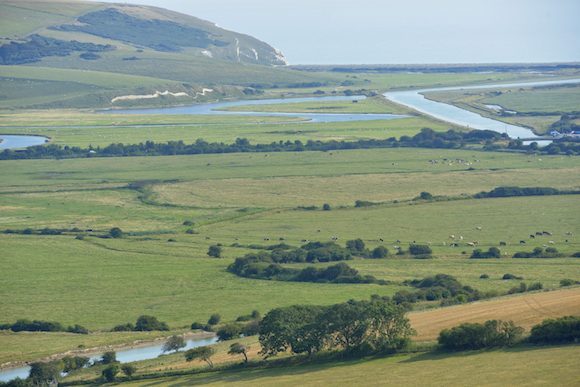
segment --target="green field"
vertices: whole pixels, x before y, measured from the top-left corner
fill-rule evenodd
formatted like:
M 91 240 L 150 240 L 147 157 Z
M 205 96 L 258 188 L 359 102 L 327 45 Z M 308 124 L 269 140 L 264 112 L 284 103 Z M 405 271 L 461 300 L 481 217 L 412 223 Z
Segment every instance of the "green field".
M 82 324 L 93 330 L 108 330 L 114 325 L 135 320 L 141 314 L 154 314 L 174 328 L 187 327 L 193 320 L 203 320 L 216 311 L 229 321 L 256 308 L 263 313 L 276 306 L 299 303 L 328 304 L 353 298 L 364 299 L 373 294 L 391 295 L 402 287 L 399 282 L 443 272 L 454 275 L 461 281 L 483 291 L 494 290 L 505 291 L 519 282 L 499 280 L 505 272 L 523 276 L 527 283 L 540 281 L 548 288 L 557 288 L 562 278 L 580 278 L 580 266 L 575 259 L 530 259 L 468 260 L 471 249 L 464 242 L 478 240 L 483 248 L 506 241 L 505 253 L 531 249 L 553 240 L 559 250 L 568 254 L 580 250 L 576 237 L 565 234 L 579 229 L 578 196 L 461 200 L 421 203 L 406 202 L 423 190 L 455 197 L 491 189 L 507 182 L 524 186 L 542 185 L 577 189 L 578 166 L 576 158 L 535 156 L 455 150 L 392 149 L 320 152 L 83 159 L 2 161 L 4 183 L 0 193 L 0 230 L 50 227 L 92 229 L 102 234 L 115 225 L 134 235 L 120 240 L 89 237 L 75 241 L 75 233 L 59 236 L 0 235 L 6 266 L 0 274 L 3 285 L 0 296 L 4 323 L 21 318 L 56 320 L 66 324 Z M 351 264 L 364 273 L 395 282 L 391 286 L 314 284 L 241 279 L 224 270 L 233 259 L 246 253 L 247 249 L 228 247 L 232 244 L 271 243 L 281 238 L 298 247 L 303 239 L 327 241 L 335 234 L 340 241 L 360 237 L 372 248 L 383 238 L 390 249 L 396 244 L 405 245 L 412 241 L 431 242 L 437 258 L 430 261 L 394 258 L 374 261 L 356 260 Z M 206 258 L 207 247 L 215 242 L 224 244 L 225 259 Z M 124 188 L 131 182 L 150 180 L 145 199 L 142 193 Z M 332 211 L 297 211 L 296 206 L 319 205 L 326 202 L 332 204 Z M 384 201 L 385 205 L 354 209 L 354 200 Z M 449 234 L 463 235 L 464 241 L 459 248 L 449 247 Z M 528 234 L 547 229 L 554 235 L 529 241 Z M 193 220 L 198 234 L 187 235 L 184 220 Z M 15 337 L 1 336 L 7 343 L 27 341 L 29 336 Z M 74 347 L 79 340 L 71 340 L 53 348 Z M 31 360 L 33 356 L 23 353 L 15 358 Z M 478 279 L 484 272 L 492 277 L 486 281 Z M 39 351 L 46 354 L 50 350 L 40 345 Z M 521 239 L 528 241 L 526 247 L 518 244 Z M 106 333 L 98 337 L 106 342 Z
M 580 104 L 580 85 L 574 85 L 526 88 L 499 88 L 481 91 L 461 91 L 431 92 L 426 95 L 435 100 L 453 104 L 460 107 L 477 112 L 486 116 L 512 124 L 530 127 L 540 134 L 549 132 L 550 125 L 558 121 L 563 114 L 578 112 Z M 508 111 L 517 112 L 517 116 L 503 115 L 486 105 L 497 105 Z
M 350 385 L 381 386 L 386 384 L 401 385 L 464 386 L 467 380 L 477 381 L 477 384 L 489 386 L 522 385 L 552 386 L 556 383 L 561 386 L 576 386 L 580 377 L 577 367 L 577 359 L 580 354 L 580 347 L 572 345 L 559 347 L 510 349 L 495 351 L 472 352 L 453 354 L 407 354 L 375 359 L 364 359 L 356 361 L 338 361 L 330 363 L 266 369 L 209 372 L 191 376 L 165 378 L 131 382 L 126 385 L 145 386 L 167 385 L 172 386 L 207 385 L 289 386 Z

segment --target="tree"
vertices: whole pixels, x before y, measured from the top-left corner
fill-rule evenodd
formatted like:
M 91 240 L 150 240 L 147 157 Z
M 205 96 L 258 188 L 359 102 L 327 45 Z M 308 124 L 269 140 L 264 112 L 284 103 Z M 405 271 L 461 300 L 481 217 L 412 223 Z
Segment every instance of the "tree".
M 217 245 L 211 245 L 208 250 L 207 255 L 211 257 L 220 258 L 222 253 L 222 247 Z
M 101 358 L 101 363 L 104 364 L 111 364 L 117 362 L 116 355 L 117 354 L 113 351 L 104 352 Z
M 51 362 L 45 363 L 41 362 L 37 362 L 30 365 L 31 369 L 30 368 L 29 378 L 31 382 L 35 385 L 46 385 L 50 384 L 55 381 L 58 381 L 58 377 L 59 377 L 62 370 L 60 366 L 59 362 Z
M 387 257 L 388 253 L 388 249 L 383 246 L 377 246 L 372 252 L 372 258 L 374 258 L 378 259 Z
M 174 335 L 167 340 L 163 346 L 162 351 L 164 352 L 168 352 L 173 351 L 177 352 L 182 348 L 186 346 L 186 342 L 182 336 Z
M 365 247 L 365 243 L 359 238 L 360 239 L 351 240 L 347 241 L 346 244 L 347 249 L 349 250 L 353 253 L 359 253 L 364 251 Z
M 105 381 L 110 382 L 114 382 L 119 371 L 119 367 L 117 364 L 113 364 L 102 370 L 102 376 Z
M 401 305 L 397 305 L 383 300 L 373 300 L 368 305 L 369 327 L 369 331 L 367 332 L 368 342 L 374 347 L 375 351 L 396 350 L 403 348 L 408 342 L 411 336 L 417 332 L 412 328 L 409 320 L 406 316 L 407 309 Z
M 543 322 L 532 327 L 529 341 L 536 344 L 553 344 L 578 342 L 580 339 L 580 317 L 576 316 L 567 316 L 561 318 L 544 320 Z
M 169 329 L 168 325 L 164 322 L 160 322 L 155 316 L 142 315 L 137 319 L 135 327 L 135 331 L 168 331 Z
M 208 322 L 209 325 L 214 325 L 218 324 L 221 320 L 221 315 L 216 313 L 214 314 L 212 314 L 209 319 Z
M 237 342 L 230 345 L 230 350 L 229 348 L 228 354 L 233 355 L 238 354 L 242 354 L 244 357 L 244 363 L 248 363 L 248 357 L 247 355 L 248 347 L 238 342 Z
M 432 250 L 428 245 L 424 245 L 412 244 L 409 247 L 409 252 L 411 255 L 418 256 L 429 256 L 432 254 Z
M 267 357 L 276 355 L 289 349 L 294 353 L 306 353 L 310 354 L 322 348 L 325 339 L 320 335 L 320 331 L 314 329 L 317 325 L 319 317 L 325 309 L 324 307 L 304 305 L 295 305 L 289 307 L 273 309 L 265 315 L 259 326 L 259 339 L 262 349 L 260 353 Z
M 123 372 L 127 377 L 131 378 L 133 375 L 137 370 L 135 366 L 129 364 L 125 364 L 121 366 L 122 373 Z
M 220 341 L 224 341 L 236 338 L 238 338 L 243 328 L 243 326 L 239 324 L 227 324 L 218 330 L 217 333 L 218 338 Z
M 331 340 L 337 345 L 349 351 L 361 346 L 365 339 L 368 328 L 367 308 L 363 302 L 351 300 L 345 303 L 337 304 L 328 307 L 318 320 L 319 327 L 323 331 L 325 336 Z
M 419 198 L 423 200 L 432 200 L 433 198 L 432 194 L 431 194 L 428 192 L 423 191 L 423 192 L 420 193 Z
M 112 238 L 122 238 L 124 234 L 122 230 L 120 228 L 116 227 L 112 228 L 111 228 L 109 232 L 109 236 Z
M 209 346 L 203 346 L 197 348 L 191 349 L 185 352 L 185 359 L 189 362 L 198 359 L 205 361 L 209 366 L 211 368 L 213 368 L 213 363 L 211 358 L 215 353 L 215 349 Z

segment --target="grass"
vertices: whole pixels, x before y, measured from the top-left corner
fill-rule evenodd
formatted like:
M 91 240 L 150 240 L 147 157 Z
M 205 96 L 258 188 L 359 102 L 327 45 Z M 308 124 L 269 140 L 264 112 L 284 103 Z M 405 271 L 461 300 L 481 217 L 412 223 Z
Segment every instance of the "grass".
M 458 106 L 510 124 L 525 126 L 534 129 L 536 133 L 541 134 L 547 133 L 550 129 L 550 125 L 559 120 L 562 114 L 578 111 L 578 101 L 580 97 L 580 86 L 576 85 L 541 87 L 527 88 L 499 88 L 477 92 L 469 91 L 461 91 L 433 92 L 427 93 L 427 97 L 440 101 L 453 104 Z M 498 105 L 506 110 L 521 113 L 531 113 L 531 116 L 511 115 L 502 116 L 485 105 Z
M 2 134 L 38 134 L 50 137 L 52 143 L 73 146 L 104 146 L 114 143 L 132 144 L 147 141 L 164 142 L 178 140 L 191 143 L 201 138 L 207 141 L 233 143 L 237 137 L 247 138 L 253 143 L 268 143 L 298 139 L 304 142 L 310 140 L 351 140 L 411 136 L 419 132 L 422 127 L 429 127 L 440 131 L 449 129 L 449 125 L 444 124 L 420 117 L 359 122 L 321 123 L 309 123 L 298 117 L 286 117 L 182 116 L 178 119 L 167 119 L 163 116 L 142 117 L 131 120 L 125 116 L 113 115 L 88 115 L 86 123 L 70 125 L 74 114 L 69 119 L 69 113 L 63 112 L 65 119 L 32 127 L 22 125 L 21 116 L 3 115 L 6 119 L 0 127 Z
M 220 385 L 226 384 L 238 385 L 283 386 L 306 385 L 384 385 L 386 381 L 395 385 L 415 385 L 464 386 L 467 380 L 477 380 L 488 386 L 523 385 L 553 385 L 556 375 L 558 385 L 567 386 L 576 385 L 580 375 L 576 366 L 576 360 L 580 352 L 580 346 L 572 346 L 507 349 L 501 350 L 465 352 L 455 354 L 439 353 L 424 353 L 396 355 L 388 357 L 284 367 L 278 368 L 209 372 L 191 376 L 173 377 L 131 382 L 126 385 L 145 386 L 165 385 L 170 386 L 202 385 Z
M 528 294 L 511 296 L 469 304 L 410 313 L 409 316 L 413 327 L 418 332 L 414 340 L 421 341 L 427 341 L 436 340 L 440 331 L 464 323 L 482 322 L 493 319 L 500 319 L 506 321 L 511 321 L 529 331 L 533 326 L 548 318 L 556 318 L 571 315 L 580 315 L 580 287 L 558 291 L 533 293 Z

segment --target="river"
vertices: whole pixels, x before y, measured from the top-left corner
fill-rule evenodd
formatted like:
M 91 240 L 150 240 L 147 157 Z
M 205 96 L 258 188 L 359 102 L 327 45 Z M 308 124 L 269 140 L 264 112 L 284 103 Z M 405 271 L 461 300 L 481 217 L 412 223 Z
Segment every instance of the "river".
M 116 351 L 116 358 L 121 363 L 126 363 L 157 358 L 158 357 L 163 354 L 162 349 L 164 342 L 157 343 L 140 346 L 133 348 L 125 349 Z M 18 378 L 24 379 L 28 377 L 30 370 L 29 366 L 0 370 L 0 382 L 6 382 L 13 379 Z M 194 339 L 186 340 L 186 346 L 183 350 L 214 344 L 217 342 L 217 337 L 208 337 L 210 338 L 198 339 Z M 92 362 L 99 361 L 102 355 L 101 353 L 90 357 Z
M 28 147 L 41 145 L 48 142 L 48 138 L 43 136 L 23 135 L 0 135 L 0 150 L 9 149 L 19 149 Z
M 425 97 L 424 93 L 445 91 L 486 89 L 539 86 L 545 86 L 580 83 L 580 79 L 542 81 L 509 83 L 488 85 L 466 86 L 447 87 L 439 88 L 430 88 L 417 90 L 389 92 L 382 94 L 390 101 L 403 105 L 440 120 L 474 129 L 485 130 L 489 130 L 502 133 L 506 133 L 512 138 L 533 138 L 537 137 L 531 130 L 527 128 L 509 124 L 496 120 L 490 118 L 484 117 L 479 114 L 448 104 L 431 100 Z

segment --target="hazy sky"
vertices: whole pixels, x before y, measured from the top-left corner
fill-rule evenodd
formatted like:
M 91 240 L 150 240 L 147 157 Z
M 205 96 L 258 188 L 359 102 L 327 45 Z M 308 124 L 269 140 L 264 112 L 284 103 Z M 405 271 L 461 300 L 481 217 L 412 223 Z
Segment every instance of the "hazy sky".
M 178 11 L 215 22 L 224 28 L 252 35 L 282 50 L 291 64 L 426 63 L 523 62 L 580 61 L 580 0 L 129 0 L 118 2 L 154 5 Z

